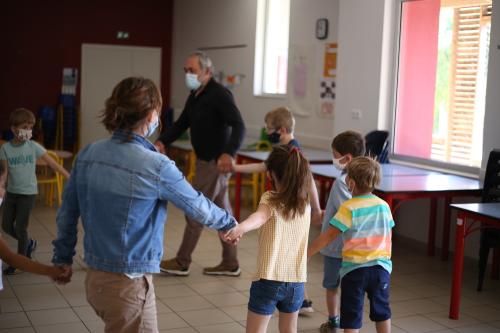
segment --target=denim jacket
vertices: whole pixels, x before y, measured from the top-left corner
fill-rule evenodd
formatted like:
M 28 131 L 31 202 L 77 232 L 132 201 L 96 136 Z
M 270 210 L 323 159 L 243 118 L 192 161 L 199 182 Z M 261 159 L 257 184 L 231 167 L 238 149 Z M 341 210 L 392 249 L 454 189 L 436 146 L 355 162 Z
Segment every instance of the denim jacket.
M 53 241 L 54 251 L 52 262 L 56 264 L 72 264 L 77 238 L 77 226 L 80 216 L 85 230 L 84 241 L 84 259 L 87 265 L 99 270 L 121 273 L 134 273 L 159 272 L 159 264 L 163 254 L 163 239 L 168 200 L 192 218 L 209 227 L 224 231 L 236 226 L 236 220 L 226 211 L 221 209 L 197 191 L 193 189 L 172 161 L 165 156 L 158 153 L 153 145 L 143 137 L 133 134 L 131 142 L 123 142 L 129 133 L 117 130 L 110 139 L 101 140 L 87 146 L 79 153 L 64 191 L 62 205 L 57 215 L 58 238 Z

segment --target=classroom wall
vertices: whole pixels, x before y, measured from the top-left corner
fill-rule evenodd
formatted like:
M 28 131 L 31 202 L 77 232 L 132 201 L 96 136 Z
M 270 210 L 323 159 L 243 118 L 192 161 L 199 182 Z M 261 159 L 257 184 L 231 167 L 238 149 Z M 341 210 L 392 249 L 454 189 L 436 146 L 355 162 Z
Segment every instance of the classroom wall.
M 90 43 L 162 47 L 162 79 L 161 88 L 163 97 L 167 102 L 170 98 L 170 87 L 172 0 L 163 1 L 147 0 L 140 2 L 129 0 L 110 0 L 106 1 L 86 0 L 63 1 L 47 0 L 43 1 L 33 0 L 20 0 L 4 2 L 0 14 L 0 40 L 2 40 L 2 49 L 0 56 L 0 130 L 8 128 L 8 115 L 15 108 L 23 106 L 36 111 L 43 105 L 56 106 L 62 83 L 62 68 L 67 67 L 75 67 L 80 69 L 81 59 L 81 43 Z M 127 31 L 130 35 L 129 40 L 116 40 L 116 31 Z
M 182 68 L 186 57 L 189 53 L 198 48 L 242 44 L 247 46 L 242 48 L 206 51 L 214 62 L 216 69 L 220 69 L 229 74 L 241 73 L 245 76 L 241 84 L 232 90 L 245 121 L 250 136 L 257 136 L 259 130 L 264 124 L 264 116 L 266 112 L 278 106 L 287 105 L 299 113 L 307 112 L 288 98 L 264 97 L 257 97 L 253 95 L 255 40 L 257 1 L 239 0 L 202 1 L 192 0 L 176 0 L 174 7 L 174 30 L 172 73 L 172 93 L 171 104 L 176 110 L 176 117 L 180 112 L 186 99 L 188 92 L 184 84 L 184 75 Z M 338 10 L 338 0 L 291 0 L 290 49 L 289 60 L 301 54 L 307 56 L 310 61 L 308 68 L 308 80 L 314 81 L 313 88 L 319 89 L 325 43 L 337 42 Z M 308 115 L 296 115 L 296 134 L 302 144 L 326 148 L 330 145 L 335 120 L 320 118 L 317 114 L 319 102 L 319 94 L 315 89 L 313 93 L 316 106 Z M 330 21 L 328 39 L 321 41 L 315 38 L 315 23 L 318 18 L 326 18 Z

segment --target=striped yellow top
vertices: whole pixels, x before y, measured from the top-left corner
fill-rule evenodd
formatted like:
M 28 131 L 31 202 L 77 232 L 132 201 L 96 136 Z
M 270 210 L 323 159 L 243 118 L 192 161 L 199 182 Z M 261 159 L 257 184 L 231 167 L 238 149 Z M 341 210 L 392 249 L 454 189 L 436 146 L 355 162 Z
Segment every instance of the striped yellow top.
M 271 217 L 259 230 L 259 247 L 257 261 L 257 270 L 254 280 L 264 279 L 285 282 L 306 282 L 307 276 L 307 254 L 308 238 L 310 222 L 310 207 L 308 204 L 303 215 L 286 220 L 283 217 L 269 201 L 271 193 L 266 191 L 261 198 L 260 203 L 269 207 L 271 211 Z

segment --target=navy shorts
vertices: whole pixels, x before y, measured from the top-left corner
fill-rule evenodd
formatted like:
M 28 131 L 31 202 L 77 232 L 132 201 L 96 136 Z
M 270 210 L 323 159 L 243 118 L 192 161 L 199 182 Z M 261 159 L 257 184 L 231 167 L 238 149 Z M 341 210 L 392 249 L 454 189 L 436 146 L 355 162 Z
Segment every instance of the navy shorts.
M 381 265 L 358 268 L 346 274 L 341 281 L 341 304 L 340 327 L 344 329 L 360 329 L 362 325 L 364 298 L 366 292 L 370 303 L 370 319 L 375 322 L 379 322 L 387 320 L 391 318 L 391 312 L 389 304 L 390 273 L 385 270 Z
M 260 280 L 252 282 L 250 290 L 250 297 L 248 305 L 249 310 L 255 313 L 263 315 L 272 315 L 277 307 L 280 312 L 289 313 L 293 313 L 298 311 L 302 304 L 304 296 L 304 282 L 296 283 L 284 282 L 261 279 Z
M 324 269 L 323 286 L 325 289 L 334 290 L 338 288 L 340 283 L 340 270 L 342 262 L 342 258 L 338 258 L 326 256 L 324 256 Z

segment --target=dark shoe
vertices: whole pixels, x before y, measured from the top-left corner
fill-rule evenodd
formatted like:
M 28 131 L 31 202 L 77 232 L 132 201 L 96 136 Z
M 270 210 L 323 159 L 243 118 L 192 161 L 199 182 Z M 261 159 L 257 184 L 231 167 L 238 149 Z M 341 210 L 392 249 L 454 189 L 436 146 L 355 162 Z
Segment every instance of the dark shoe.
M 334 325 L 329 321 L 327 321 L 321 325 L 319 330 L 320 332 L 321 333 L 335 333 L 340 332 L 340 328 Z
M 37 240 L 33 239 L 31 239 L 27 249 L 26 256 L 31 259 L 32 257 L 33 252 L 36 250 L 37 246 Z
M 312 301 L 307 299 L 304 299 L 300 309 L 299 310 L 299 314 L 303 314 L 302 315 L 314 312 L 314 310 L 312 306 Z
M 232 267 L 228 267 L 222 263 L 214 267 L 212 267 L 204 268 L 203 273 L 207 275 L 229 276 L 236 277 L 240 276 L 242 270 L 238 267 L 234 268 Z
M 6 275 L 16 275 L 22 273 L 22 271 L 12 266 L 9 266 L 3 270 L 3 274 Z
M 179 264 L 176 259 L 177 258 L 173 258 L 168 260 L 163 260 L 160 264 L 160 271 L 164 273 L 167 273 L 172 275 L 181 276 L 185 276 L 189 275 L 190 271 L 189 272 L 189 267 L 184 267 Z

